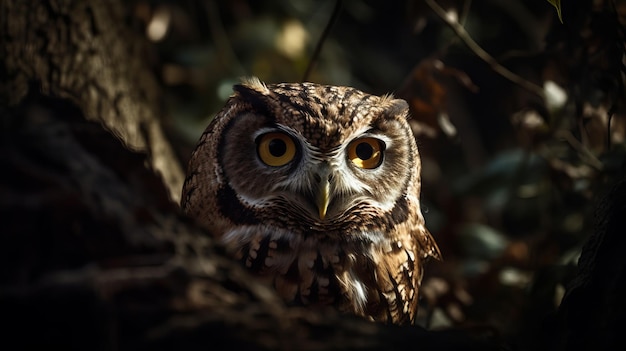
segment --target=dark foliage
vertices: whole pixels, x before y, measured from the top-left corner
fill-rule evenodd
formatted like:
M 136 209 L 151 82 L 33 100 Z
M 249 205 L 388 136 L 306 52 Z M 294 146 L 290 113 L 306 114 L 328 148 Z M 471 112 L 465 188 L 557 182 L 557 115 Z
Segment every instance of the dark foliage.
M 0 165 L 0 261 L 0 314 L 7 346 L 17 341 L 23 348 L 60 347 L 67 349 L 396 349 L 499 349 L 504 343 L 513 349 L 624 349 L 620 326 L 624 324 L 624 210 L 626 138 L 624 76 L 626 3 L 619 1 L 562 1 L 563 25 L 548 2 L 411 1 L 395 4 L 372 1 L 344 1 L 308 78 L 314 82 L 349 85 L 377 94 L 392 92 L 408 101 L 423 160 L 423 196 L 427 224 L 439 243 L 445 260 L 428 264 L 419 327 L 405 328 L 378 325 L 327 311 L 290 310 L 225 256 L 208 235 L 180 216 L 172 198 L 179 196 L 182 168 L 196 139 L 242 75 L 255 75 L 269 82 L 301 80 L 336 3 L 332 1 L 128 1 L 87 2 L 71 0 L 7 1 L 0 4 Z

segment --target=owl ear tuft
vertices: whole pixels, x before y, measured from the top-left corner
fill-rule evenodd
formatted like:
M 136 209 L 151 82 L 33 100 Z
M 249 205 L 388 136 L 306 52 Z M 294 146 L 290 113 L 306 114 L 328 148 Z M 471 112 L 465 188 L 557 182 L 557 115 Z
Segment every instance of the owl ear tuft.
M 256 77 L 242 79 L 242 84 L 233 85 L 233 90 L 245 101 L 251 104 L 253 108 L 262 114 L 269 115 L 270 109 L 268 105 L 272 102 L 268 97 L 271 93 L 267 86 Z
M 270 94 L 270 91 L 266 84 L 262 82 L 259 78 L 253 76 L 251 77 L 246 77 L 241 79 L 241 84 L 235 85 L 234 89 L 238 92 L 238 88 L 245 88 L 256 91 L 256 92 L 261 94 L 266 95 Z
M 389 116 L 402 116 L 406 119 L 410 119 L 409 110 L 409 105 L 405 100 L 401 99 L 393 99 L 389 101 L 388 106 L 384 112 Z

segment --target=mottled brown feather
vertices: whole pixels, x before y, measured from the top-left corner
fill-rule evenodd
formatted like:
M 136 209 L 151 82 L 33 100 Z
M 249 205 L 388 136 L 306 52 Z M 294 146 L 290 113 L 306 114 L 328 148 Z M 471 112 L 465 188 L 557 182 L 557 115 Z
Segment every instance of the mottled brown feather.
M 279 295 L 292 304 L 313 306 L 332 305 L 344 312 L 357 314 L 377 321 L 401 324 L 413 324 L 417 310 L 419 287 L 426 257 L 440 257 L 437 246 L 425 226 L 419 203 L 421 162 L 415 141 L 407 121 L 407 103 L 391 96 L 374 96 L 349 87 L 319 85 L 310 83 L 287 83 L 266 85 L 254 78 L 235 87 L 235 93 L 203 133 L 189 163 L 181 204 L 184 211 L 208 229 L 232 251 L 234 257 L 258 276 L 274 286 Z M 256 138 L 269 130 L 284 133 L 294 140 L 298 148 L 298 156 L 283 167 L 269 167 L 258 160 Z M 373 170 L 358 169 L 346 157 L 345 146 L 363 136 L 378 138 L 385 145 L 383 161 Z M 322 171 L 328 169 L 331 197 L 326 218 L 319 217 L 313 195 Z

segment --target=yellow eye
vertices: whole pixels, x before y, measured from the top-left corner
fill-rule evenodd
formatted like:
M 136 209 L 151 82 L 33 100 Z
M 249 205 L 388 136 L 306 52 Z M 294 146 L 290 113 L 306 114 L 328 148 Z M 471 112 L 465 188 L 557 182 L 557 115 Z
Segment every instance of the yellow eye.
M 358 168 L 371 169 L 378 167 L 382 161 L 383 144 L 380 140 L 373 138 L 362 138 L 354 141 L 348 146 L 348 157 Z
M 257 149 L 258 155 L 262 162 L 270 166 L 279 167 L 277 166 L 282 166 L 290 162 L 295 157 L 296 151 L 296 147 L 292 138 L 285 134 L 277 132 L 271 132 L 261 136 L 259 139 Z

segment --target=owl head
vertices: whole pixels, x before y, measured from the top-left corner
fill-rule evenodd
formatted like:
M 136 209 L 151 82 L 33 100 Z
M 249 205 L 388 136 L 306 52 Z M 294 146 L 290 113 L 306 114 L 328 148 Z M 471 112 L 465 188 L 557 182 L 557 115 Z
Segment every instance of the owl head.
M 406 101 L 388 96 L 374 96 L 349 87 L 330 86 L 307 83 L 286 83 L 266 85 L 254 78 L 234 87 L 235 93 L 206 129 L 191 157 L 182 196 L 182 209 L 217 237 L 250 269 L 270 279 L 284 299 L 303 304 L 334 304 L 345 310 L 380 320 L 405 322 L 413 319 L 417 304 L 417 289 L 421 276 L 420 258 L 438 255 L 437 247 L 425 227 L 419 204 L 420 182 L 420 159 L 413 134 L 407 122 L 408 108 Z

